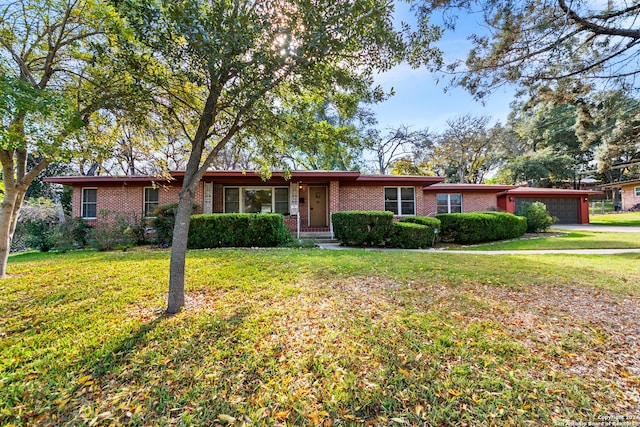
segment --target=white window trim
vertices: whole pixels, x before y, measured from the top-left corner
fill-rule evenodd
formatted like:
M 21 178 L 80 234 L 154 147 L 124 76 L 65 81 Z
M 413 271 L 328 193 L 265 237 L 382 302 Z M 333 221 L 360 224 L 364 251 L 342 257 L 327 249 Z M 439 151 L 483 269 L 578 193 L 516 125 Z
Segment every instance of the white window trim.
M 80 214 L 83 219 L 97 219 L 97 187 L 82 187 L 81 190 L 81 204 L 80 206 L 81 210 Z M 87 216 L 84 215 L 85 211 L 85 205 L 84 194 L 85 190 L 96 190 L 96 203 L 95 201 L 96 209 L 96 216 L 91 217 Z
M 394 214 L 394 216 L 416 216 L 417 205 L 416 198 L 416 191 L 415 187 L 409 186 L 400 186 L 396 187 L 392 186 L 386 186 L 383 190 L 383 203 L 386 204 L 385 195 L 385 191 L 388 189 L 395 189 L 397 197 L 397 214 Z M 402 205 L 401 190 L 405 188 L 409 188 L 413 190 L 413 213 L 402 213 Z
M 634 196 L 636 197 L 640 197 L 640 186 L 636 186 L 635 188 L 634 186 Z
M 437 197 L 440 195 L 446 195 L 447 197 L 447 213 L 452 213 L 451 210 L 451 195 L 459 195 L 460 197 L 460 213 L 464 212 L 463 203 L 463 194 L 461 193 L 437 193 L 436 196 L 436 214 L 437 212 L 438 206 L 438 202 Z
M 241 214 L 244 210 L 244 201 L 243 194 L 244 190 L 272 190 L 271 204 L 272 214 L 275 207 L 276 200 L 275 199 L 275 189 L 286 189 L 290 191 L 290 186 L 234 186 L 232 185 L 223 187 L 223 212 L 226 212 L 226 190 L 230 188 L 235 188 L 239 189 L 239 211 Z M 287 200 L 288 204 L 288 210 L 290 215 L 291 208 L 290 193 Z
M 147 214 L 146 209 L 147 201 L 146 197 L 147 193 L 146 189 L 157 189 L 158 191 L 158 198 L 157 202 L 159 207 L 160 205 L 160 191 L 158 187 L 148 186 L 150 187 L 143 187 L 143 204 L 142 211 L 145 218 L 154 218 L 154 216 Z

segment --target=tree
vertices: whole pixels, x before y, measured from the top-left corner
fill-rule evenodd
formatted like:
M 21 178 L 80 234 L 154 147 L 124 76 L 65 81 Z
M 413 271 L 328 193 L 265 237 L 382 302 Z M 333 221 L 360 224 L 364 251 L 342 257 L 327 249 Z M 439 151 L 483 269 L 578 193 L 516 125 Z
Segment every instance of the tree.
M 548 164 L 555 155 L 557 159 L 553 162 L 566 166 L 566 171 L 555 176 L 562 175 L 563 179 L 573 181 L 574 187 L 578 189 L 581 174 L 592 167 L 594 156 L 594 147 L 599 141 L 586 142 L 580 138 L 577 131 L 578 121 L 584 102 L 583 98 L 578 98 L 572 103 L 558 103 L 551 101 L 540 103 L 532 107 L 526 106 L 520 110 L 520 113 L 514 121 L 514 127 L 528 153 L 545 152 L 540 157 L 533 156 L 536 162 L 541 159 Z M 567 164 L 567 158 L 573 160 Z M 550 181 L 559 183 L 556 179 Z
M 357 170 L 362 162 L 362 155 L 367 143 L 365 128 L 375 123 L 375 119 L 370 111 L 361 105 L 371 101 L 367 98 L 362 99 L 362 93 L 345 93 L 307 90 L 303 95 L 289 97 L 285 102 L 286 111 L 284 115 L 286 124 L 275 137 L 283 141 L 290 146 L 286 157 L 294 169 L 327 170 Z
M 490 118 L 486 116 L 475 117 L 470 115 L 465 115 L 447 121 L 448 128 L 439 136 L 433 150 L 431 163 L 438 172 L 446 174 L 450 181 L 462 183 L 482 183 L 487 173 L 491 171 L 497 160 L 494 155 L 493 150 L 494 146 L 487 126 Z
M 33 0 L 18 0 L 0 5 L 0 111 L 2 118 L 0 129 L 0 160 L 5 189 L 0 215 L 0 276 L 4 277 L 9 249 L 20 209 L 30 183 L 55 159 L 70 160 L 75 148 L 69 139 L 73 133 L 90 122 L 92 115 L 100 109 L 122 107 L 117 103 L 133 98 L 133 89 L 138 87 L 135 83 L 127 80 L 124 71 L 115 67 L 118 51 L 107 42 L 111 33 L 122 29 L 116 15 L 107 3 L 97 0 L 52 0 L 44 2 Z M 30 166 L 27 162 L 30 154 L 39 161 Z
M 604 81 L 610 81 L 627 89 L 636 89 L 636 78 L 640 72 L 638 57 L 640 53 L 640 30 L 635 27 L 640 5 L 637 1 L 609 2 L 595 2 L 584 0 L 526 0 L 522 1 L 502 0 L 489 1 L 463 0 L 418 0 L 419 17 L 426 22 L 435 11 L 444 11 L 446 27 L 455 28 L 458 13 L 474 11 L 476 16 L 484 16 L 485 33 L 472 35 L 473 48 L 465 61 L 447 64 L 447 71 L 457 73 L 453 82 L 466 88 L 479 99 L 496 88 L 508 82 L 516 83 L 528 87 L 531 93 L 543 93 L 553 86 L 557 95 L 582 92 L 591 85 L 599 85 Z
M 164 116 L 153 109 L 144 115 L 116 115 L 107 111 L 100 114 L 76 135 L 76 143 L 83 148 L 76 160 L 82 175 L 138 175 L 161 176 L 171 170 L 180 170 L 189 154 L 187 143 L 178 128 L 178 123 L 170 117 Z
M 581 105 L 576 124 L 576 133 L 583 145 L 596 147 L 594 149 L 598 172 L 603 173 L 607 182 L 612 182 L 634 178 L 633 174 L 625 179 L 625 172 L 629 172 L 636 163 L 640 162 L 640 100 L 634 98 L 623 92 L 617 91 L 592 93 Z
M 410 156 L 406 156 L 401 158 L 400 158 L 391 163 L 390 168 L 390 173 L 393 175 L 411 175 L 432 176 L 436 176 L 436 173 L 430 169 L 430 165 L 426 161 L 420 162 L 416 162 L 415 159 Z
M 386 136 L 383 137 L 378 130 L 372 130 L 369 135 L 369 150 L 373 153 L 379 174 L 383 175 L 387 174 L 391 166 L 403 159 L 405 160 L 400 163 L 406 166 L 406 157 L 415 150 L 427 147 L 431 147 L 433 143 L 431 134 L 428 129 L 413 131 L 406 125 L 402 125 L 394 129 L 388 129 Z
M 557 154 L 548 148 L 537 152 L 529 152 L 507 163 L 506 168 L 510 171 L 511 179 L 511 184 L 518 184 L 526 181 L 531 187 L 550 187 L 556 185 L 561 185 L 563 181 L 575 178 L 575 167 L 573 158 L 567 155 Z
M 176 116 L 190 143 L 190 153 L 181 188 L 172 244 L 167 313 L 177 313 L 184 305 L 184 274 L 190 214 L 197 185 L 212 162 L 230 141 L 241 141 L 255 136 L 259 153 L 268 159 L 280 155 L 285 147 L 270 137 L 281 124 L 279 118 L 284 100 L 313 88 L 331 93 L 340 91 L 364 94 L 370 89 L 373 70 L 386 69 L 402 59 L 405 50 L 401 35 L 393 30 L 392 7 L 388 2 L 380 0 L 319 0 L 312 2 L 297 0 L 260 1 L 194 0 L 152 0 L 142 3 L 133 1 L 121 3 L 121 8 L 135 28 L 138 37 L 163 70 L 144 77 L 162 90 L 156 101 Z

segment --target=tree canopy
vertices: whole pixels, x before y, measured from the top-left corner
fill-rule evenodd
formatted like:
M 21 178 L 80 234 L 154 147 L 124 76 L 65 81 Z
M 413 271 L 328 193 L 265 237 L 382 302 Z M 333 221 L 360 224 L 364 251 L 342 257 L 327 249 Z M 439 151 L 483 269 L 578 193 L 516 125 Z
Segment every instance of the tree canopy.
M 459 14 L 472 12 L 482 17 L 483 31 L 472 36 L 473 47 L 466 60 L 446 64 L 446 71 L 456 73 L 453 82 L 466 88 L 479 99 L 498 87 L 508 82 L 516 83 L 533 94 L 543 93 L 553 89 L 557 95 L 583 91 L 593 87 L 603 87 L 604 82 L 609 82 L 614 86 L 629 90 L 638 88 L 636 78 L 639 74 L 638 57 L 640 53 L 640 31 L 637 27 L 637 17 L 640 12 L 640 5 L 637 1 L 607 2 L 595 2 L 587 0 L 526 0 L 522 1 L 504 0 L 417 0 L 418 13 L 421 20 L 429 20 L 434 12 L 443 12 L 447 28 L 454 28 Z
M 126 69 L 118 67 L 126 62 L 118 61 L 122 46 L 113 43 L 114 34 L 123 33 L 125 29 L 114 10 L 108 3 L 97 0 L 16 0 L 0 5 L 0 111 L 2 116 L 0 128 L 0 158 L 5 189 L 0 216 L 0 276 L 4 275 L 8 253 L 18 214 L 29 185 L 48 164 L 57 159 L 68 161 L 78 150 L 77 141 L 71 138 L 76 131 L 89 123 L 96 112 L 102 109 L 120 110 L 136 104 L 134 94 L 142 88 L 130 79 Z M 29 158 L 39 161 L 28 162 Z
M 255 1 L 151 0 L 143 3 L 131 0 L 120 3 L 120 10 L 134 28 L 137 38 L 147 51 L 150 65 L 140 77 L 159 90 L 155 101 L 176 119 L 189 142 L 190 151 L 181 191 L 172 248 L 168 312 L 178 312 L 184 304 L 184 269 L 189 218 L 197 184 L 217 156 L 232 141 L 253 140 L 258 154 L 269 158 L 282 153 L 285 146 L 272 136 L 282 126 L 285 101 L 296 95 L 314 91 L 332 93 L 355 93 L 362 98 L 381 99 L 383 92 L 371 88 L 373 72 L 388 69 L 406 57 L 406 46 L 402 34 L 394 29 L 392 4 L 381 0 L 281 0 Z

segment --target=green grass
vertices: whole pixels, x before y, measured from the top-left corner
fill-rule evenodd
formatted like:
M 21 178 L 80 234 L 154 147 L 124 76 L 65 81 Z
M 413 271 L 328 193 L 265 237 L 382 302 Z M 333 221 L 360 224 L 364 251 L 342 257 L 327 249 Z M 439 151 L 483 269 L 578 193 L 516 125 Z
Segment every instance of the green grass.
M 485 250 L 543 250 L 547 249 L 551 250 L 558 249 L 617 249 L 640 248 L 640 233 L 618 233 L 579 231 L 575 231 L 560 235 L 555 235 L 547 237 L 526 238 L 508 241 L 490 243 L 459 248 L 455 249 L 474 250 L 478 251 Z
M 590 224 L 599 225 L 622 226 L 640 226 L 640 212 L 635 212 L 631 213 L 620 213 L 601 215 L 594 215 L 590 217 Z
M 187 310 L 173 317 L 164 316 L 169 257 L 167 251 L 140 251 L 113 253 L 26 254 L 10 257 L 9 278 L 0 283 L 0 425 L 404 425 L 553 425 L 561 422 L 597 420 L 598 416 L 631 410 L 633 393 L 640 385 L 637 377 L 621 368 L 626 350 L 604 322 L 590 316 L 609 308 L 634 310 L 640 297 L 640 255 L 598 256 L 527 256 L 491 257 L 438 253 L 274 249 L 191 251 L 187 263 Z M 583 300 L 587 311 L 568 312 L 560 303 L 567 297 L 572 310 Z

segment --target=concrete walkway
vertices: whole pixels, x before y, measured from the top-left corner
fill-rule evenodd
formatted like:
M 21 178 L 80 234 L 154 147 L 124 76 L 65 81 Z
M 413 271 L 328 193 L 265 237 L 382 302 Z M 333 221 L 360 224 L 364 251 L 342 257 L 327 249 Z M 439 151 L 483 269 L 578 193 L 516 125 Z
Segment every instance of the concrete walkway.
M 561 224 L 559 225 L 554 225 L 550 228 L 556 230 L 580 231 L 603 232 L 635 233 L 640 233 L 640 226 L 610 226 L 590 224 L 574 225 L 569 225 Z
M 349 250 L 372 251 L 394 251 L 421 252 L 475 255 L 537 255 L 560 254 L 591 255 L 610 255 L 628 253 L 640 253 L 640 248 L 634 249 L 578 249 L 556 250 L 482 250 L 462 250 L 430 249 L 397 249 L 350 247 L 342 246 L 338 243 L 321 243 L 317 246 L 322 249 L 335 250 Z

